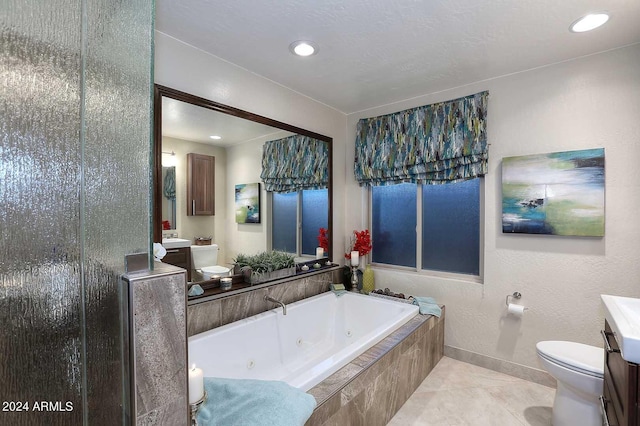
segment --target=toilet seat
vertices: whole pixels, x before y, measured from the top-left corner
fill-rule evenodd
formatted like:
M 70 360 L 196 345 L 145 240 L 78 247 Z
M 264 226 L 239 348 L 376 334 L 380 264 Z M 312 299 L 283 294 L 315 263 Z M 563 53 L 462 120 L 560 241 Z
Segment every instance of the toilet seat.
M 604 350 L 596 347 L 575 342 L 561 341 L 544 341 L 537 343 L 536 347 L 538 355 L 548 361 L 559 365 L 573 371 L 597 378 L 602 378 L 604 374 Z

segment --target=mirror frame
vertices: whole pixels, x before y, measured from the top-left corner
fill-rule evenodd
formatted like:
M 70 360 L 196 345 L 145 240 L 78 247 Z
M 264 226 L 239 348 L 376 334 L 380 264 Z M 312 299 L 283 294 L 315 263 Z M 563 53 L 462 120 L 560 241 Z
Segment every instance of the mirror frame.
M 167 97 L 222 113 L 227 114 L 287 131 L 311 137 L 322 141 L 328 144 L 328 171 L 329 179 L 327 187 L 328 191 L 328 236 L 329 244 L 327 256 L 331 260 L 332 246 L 333 214 L 333 203 L 332 148 L 333 138 L 323 135 L 285 123 L 219 103 L 158 84 L 154 84 L 154 129 L 152 179 L 153 184 L 152 199 L 152 219 L 153 241 L 162 243 L 162 212 L 161 208 L 162 190 L 161 178 L 162 174 L 162 98 Z

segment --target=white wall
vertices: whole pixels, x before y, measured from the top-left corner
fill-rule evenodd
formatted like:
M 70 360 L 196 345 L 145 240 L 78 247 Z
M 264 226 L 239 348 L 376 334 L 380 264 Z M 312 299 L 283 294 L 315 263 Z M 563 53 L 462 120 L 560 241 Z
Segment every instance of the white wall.
M 379 115 L 489 90 L 488 135 L 490 146 L 489 174 L 485 177 L 484 246 L 484 285 L 376 269 L 376 286 L 419 296 L 433 296 L 447 307 L 445 344 L 497 358 L 537 368 L 535 345 L 540 340 L 570 340 L 602 347 L 599 331 L 604 323 L 600 294 L 640 297 L 640 166 L 640 44 L 630 47 L 508 76 L 498 78 L 354 114 L 348 116 L 346 156 L 353 159 L 355 127 L 358 119 Z M 526 235 L 502 235 L 501 230 L 501 158 L 511 156 L 592 148 L 605 147 L 606 199 L 606 226 L 604 238 L 580 238 Z M 506 317 L 505 296 L 517 290 L 522 293 L 521 303 L 531 308 L 521 320 Z M 346 229 L 364 229 L 362 204 L 345 211 Z M 346 199 L 358 200 L 362 193 L 349 169 L 346 174 Z
M 254 113 L 334 138 L 333 139 L 334 193 L 333 219 L 334 241 L 334 249 L 339 255 L 343 249 L 341 241 L 344 230 L 343 216 L 344 204 L 344 197 L 341 191 L 345 181 L 345 159 L 344 154 L 346 116 L 340 112 L 255 74 L 195 48 L 160 32 L 155 32 L 155 83 L 200 96 L 207 99 Z
M 261 181 L 260 175 L 262 170 L 262 149 L 265 141 L 277 139 L 291 135 L 291 132 L 282 131 L 241 144 L 227 148 L 227 184 L 230 189 L 225 202 L 228 211 L 226 220 L 227 240 L 227 262 L 231 262 L 239 253 L 248 254 L 256 254 L 266 250 L 268 246 L 268 227 L 270 211 L 267 207 L 267 194 Z M 261 197 L 260 206 L 261 224 L 239 224 L 235 222 L 235 192 L 231 190 L 238 184 L 255 183 L 260 182 Z

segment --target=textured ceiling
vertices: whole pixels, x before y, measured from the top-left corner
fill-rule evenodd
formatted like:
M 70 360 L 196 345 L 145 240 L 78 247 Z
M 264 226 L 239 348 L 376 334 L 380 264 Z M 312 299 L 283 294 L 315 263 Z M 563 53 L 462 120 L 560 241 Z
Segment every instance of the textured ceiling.
M 401 0 L 215 0 L 156 0 L 156 29 L 162 32 L 310 97 L 345 113 L 350 113 L 450 88 L 640 42 L 640 0 L 428 0 L 423 1 Z M 590 12 L 605 10 L 611 14 L 609 22 L 594 32 L 578 34 L 569 32 L 568 27 L 576 19 Z M 295 57 L 288 50 L 289 43 L 302 39 L 313 40 L 319 47 L 319 54 L 307 58 Z

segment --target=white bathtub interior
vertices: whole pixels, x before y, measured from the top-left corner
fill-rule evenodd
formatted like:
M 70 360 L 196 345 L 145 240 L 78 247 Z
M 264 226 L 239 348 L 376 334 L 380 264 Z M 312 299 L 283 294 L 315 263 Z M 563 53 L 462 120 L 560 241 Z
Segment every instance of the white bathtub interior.
M 286 317 L 282 313 L 282 309 L 278 308 L 189 337 L 189 362 L 203 369 L 205 376 L 246 379 L 281 380 L 306 392 L 407 322 L 418 313 L 418 306 L 352 293 L 348 293 L 338 297 L 331 291 L 288 305 Z

